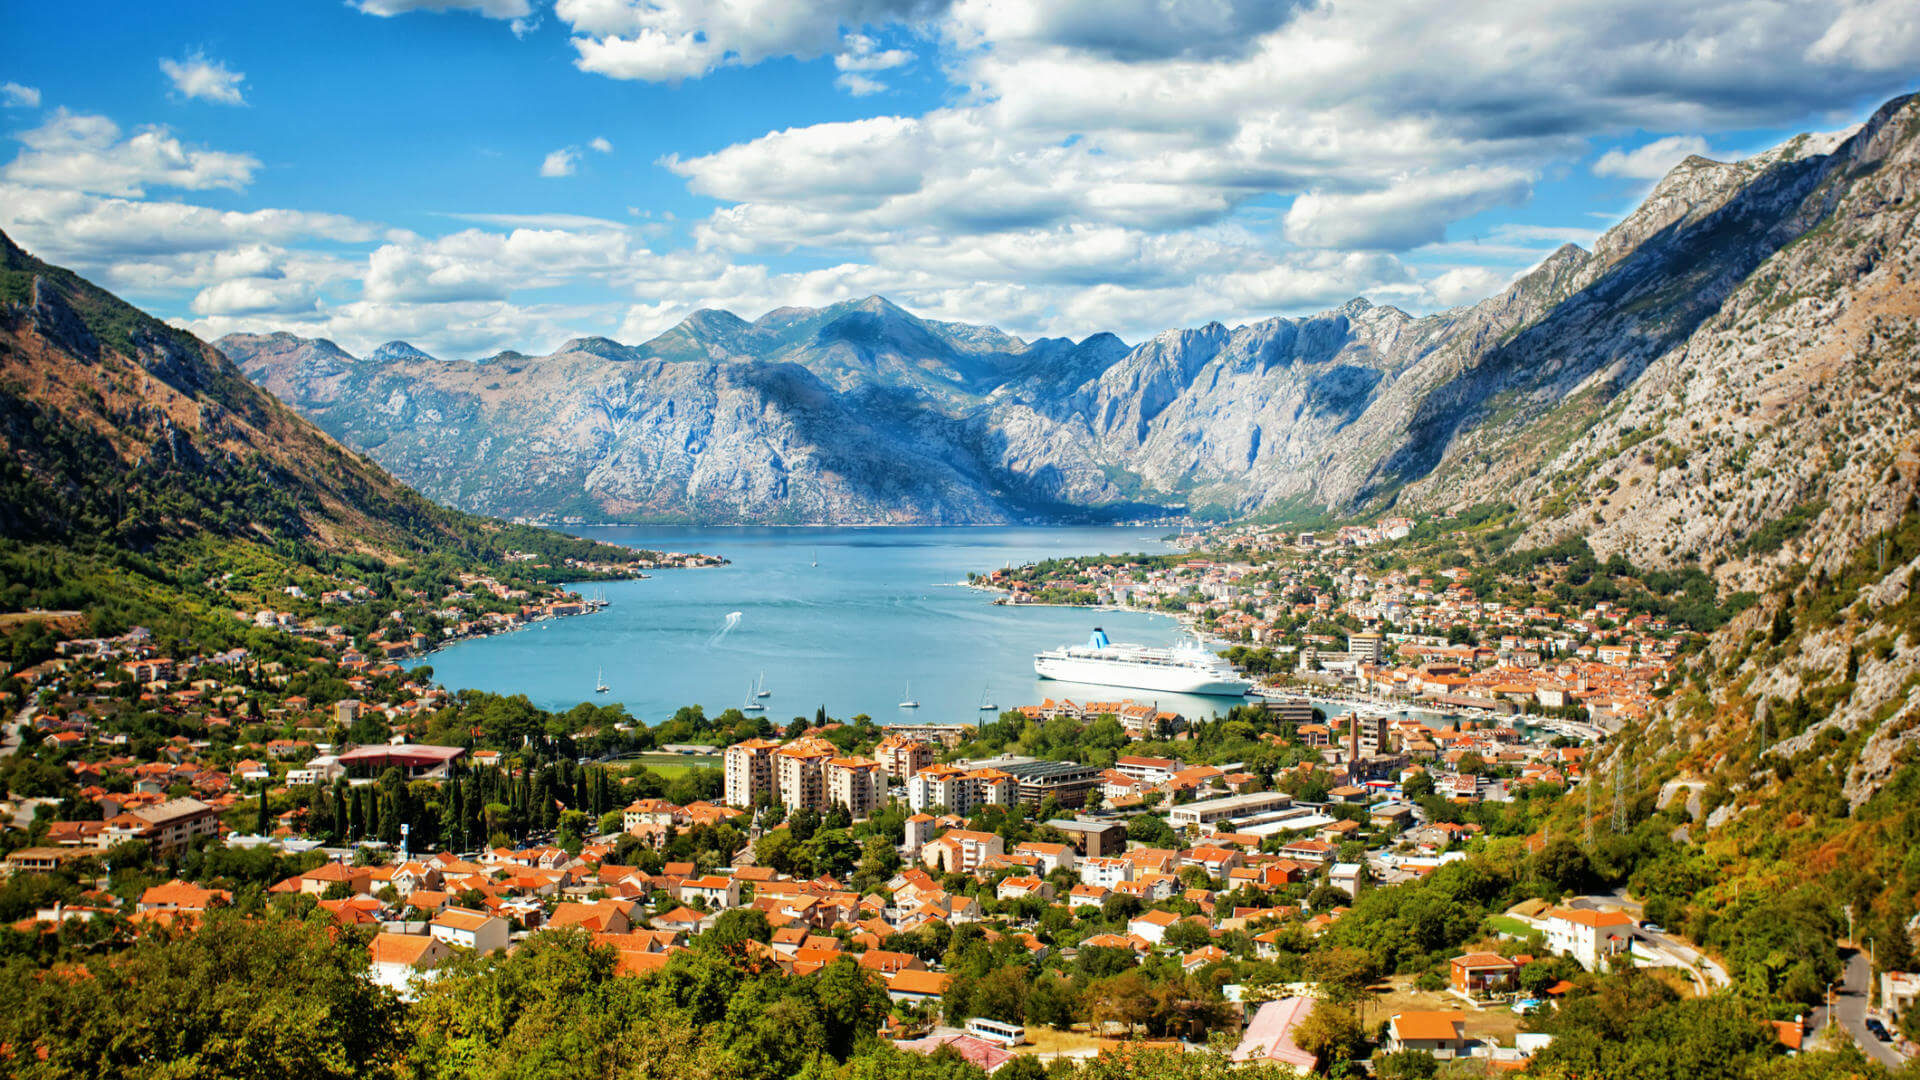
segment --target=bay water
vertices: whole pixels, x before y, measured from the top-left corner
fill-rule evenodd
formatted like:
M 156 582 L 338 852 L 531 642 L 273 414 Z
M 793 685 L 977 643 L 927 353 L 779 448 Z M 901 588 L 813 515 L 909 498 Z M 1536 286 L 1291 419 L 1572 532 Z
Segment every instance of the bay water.
M 550 620 L 518 632 L 458 643 L 424 658 L 444 686 L 526 694 L 537 706 L 562 710 L 583 701 L 620 702 L 639 719 L 655 724 L 683 705 L 700 704 L 710 715 L 757 700 L 777 726 L 822 707 L 843 720 L 865 712 L 880 723 L 972 723 L 1048 697 L 1108 701 L 1130 698 L 1198 718 L 1226 712 L 1233 699 L 1159 694 L 1041 680 L 1032 671 L 1034 652 L 1085 640 L 1098 625 L 1115 641 L 1168 646 L 1186 636 L 1176 619 L 1143 612 L 993 604 L 996 594 L 964 586 L 966 575 L 1058 555 L 1171 551 L 1162 531 L 1140 527 L 986 527 L 724 528 L 612 526 L 568 530 L 583 536 L 641 548 L 712 553 L 732 560 L 727 567 L 657 571 L 644 581 L 581 584 L 579 590 L 612 602 L 598 614 Z M 603 678 L 610 691 L 595 693 L 595 678 Z M 769 697 L 751 696 L 763 679 Z

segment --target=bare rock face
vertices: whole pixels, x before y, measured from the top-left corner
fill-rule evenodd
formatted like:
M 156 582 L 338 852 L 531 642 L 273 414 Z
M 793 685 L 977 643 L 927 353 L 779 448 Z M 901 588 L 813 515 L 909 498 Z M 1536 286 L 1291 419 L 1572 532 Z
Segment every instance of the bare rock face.
M 398 342 L 361 361 L 324 342 L 236 335 L 219 343 L 257 381 L 434 497 L 486 513 L 612 520 L 985 522 L 1139 507 L 1216 507 L 1230 514 L 1450 509 L 1507 501 L 1534 523 L 1526 543 L 1587 534 L 1596 550 L 1655 566 L 1706 560 L 1731 587 L 1759 584 L 1806 552 L 1871 531 L 1879 475 L 1914 421 L 1907 399 L 1915 365 L 1914 211 L 1920 204 L 1920 107 L 1902 97 L 1852 131 L 1801 136 L 1744 162 L 1683 161 L 1590 253 L 1569 245 L 1489 300 L 1422 318 L 1360 300 L 1317 316 L 1167 331 L 1130 349 L 1111 336 L 1026 342 L 991 328 L 922 320 L 877 296 L 818 309 L 779 309 L 754 321 L 707 310 L 641 346 L 583 338 L 544 358 L 509 353 L 474 363 L 437 360 Z

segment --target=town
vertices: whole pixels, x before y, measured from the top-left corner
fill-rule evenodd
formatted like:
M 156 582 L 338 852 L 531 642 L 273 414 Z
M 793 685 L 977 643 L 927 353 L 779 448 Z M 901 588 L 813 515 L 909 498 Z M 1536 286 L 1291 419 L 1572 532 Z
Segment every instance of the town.
M 850 962 L 890 1003 L 879 1034 L 907 1052 L 953 1054 L 992 1073 L 1024 1057 L 1083 1058 L 1120 1044 L 1218 1044 L 1232 1059 L 1306 1070 L 1361 1056 L 1515 1069 L 1552 1046 L 1551 1012 L 1627 967 L 1663 974 L 1679 997 L 1727 983 L 1722 965 L 1658 926 L 1658 908 L 1632 909 L 1602 891 L 1594 836 L 1541 835 L 1567 789 L 1593 786 L 1587 756 L 1631 694 L 1659 687 L 1663 638 L 1635 636 L 1631 650 L 1554 637 L 1455 647 L 1357 630 L 1274 693 L 1214 717 L 1182 717 L 1147 702 L 1046 700 L 974 725 L 797 719 L 783 729 L 733 710 L 711 719 L 693 708 L 656 727 L 590 704 L 558 717 L 483 695 L 452 695 L 368 644 L 422 646 L 382 625 L 361 638 L 235 613 L 235 621 L 295 637 L 311 653 L 298 663 L 234 649 L 206 656 L 164 656 L 148 632 L 60 643 L 59 656 L 18 672 L 7 771 L 16 793 L 4 896 L 16 953 L 126 940 L 239 912 L 312 913 L 364 937 L 367 978 L 411 1000 L 459 955 L 511 954 L 558 933 L 616 954 L 618 973 L 645 978 L 716 939 L 794 979 Z M 582 603 L 569 593 L 537 601 L 488 578 L 461 579 L 458 592 L 522 605 L 508 619 L 567 615 Z M 1445 923 L 1402 941 L 1402 893 L 1445 907 Z M 1440 612 L 1500 614 L 1412 581 L 1407 601 Z M 1245 578 L 1204 558 L 1185 565 L 1202 589 Z M 1335 691 L 1395 704 L 1391 711 L 1324 700 Z M 675 766 L 675 755 L 718 754 L 720 769 Z M 1813 1035 L 1796 1021 L 1777 1033 L 1790 1049 Z M 1890 1023 L 1910 997 L 1888 997 Z

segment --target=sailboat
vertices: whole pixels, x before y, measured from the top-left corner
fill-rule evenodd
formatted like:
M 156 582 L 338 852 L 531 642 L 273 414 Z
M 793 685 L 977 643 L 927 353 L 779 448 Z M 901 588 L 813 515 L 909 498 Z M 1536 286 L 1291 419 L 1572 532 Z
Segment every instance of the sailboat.
M 981 711 L 988 711 L 997 709 L 997 706 L 991 701 L 990 688 L 983 686 L 983 693 L 981 702 L 978 708 Z
M 759 703 L 755 698 L 756 690 L 750 685 L 749 693 L 745 702 L 741 708 L 743 712 L 764 712 L 767 707 L 763 704 Z
M 596 681 L 596 693 L 606 693 L 610 691 L 610 687 L 604 682 L 604 668 L 597 670 Z
M 920 707 L 920 703 L 912 698 L 911 692 L 910 681 L 906 685 L 905 694 L 902 701 L 898 703 L 899 707 L 904 708 L 916 708 Z
M 812 550 L 811 566 L 818 568 L 818 559 L 817 548 Z
M 762 672 L 757 680 L 754 696 L 757 698 L 766 698 L 771 696 L 771 691 L 764 688 L 764 672 Z

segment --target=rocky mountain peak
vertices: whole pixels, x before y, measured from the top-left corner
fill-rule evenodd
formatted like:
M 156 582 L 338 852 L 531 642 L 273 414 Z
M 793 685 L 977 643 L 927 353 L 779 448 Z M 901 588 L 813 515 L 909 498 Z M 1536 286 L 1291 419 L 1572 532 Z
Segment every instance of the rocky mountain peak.
M 555 354 L 584 353 L 615 361 L 629 361 L 639 359 L 645 355 L 642 351 L 602 336 L 592 336 L 570 339 L 557 349 Z
M 400 340 L 392 340 L 379 346 L 369 354 L 367 360 L 382 363 L 431 361 L 435 358 L 407 342 Z

